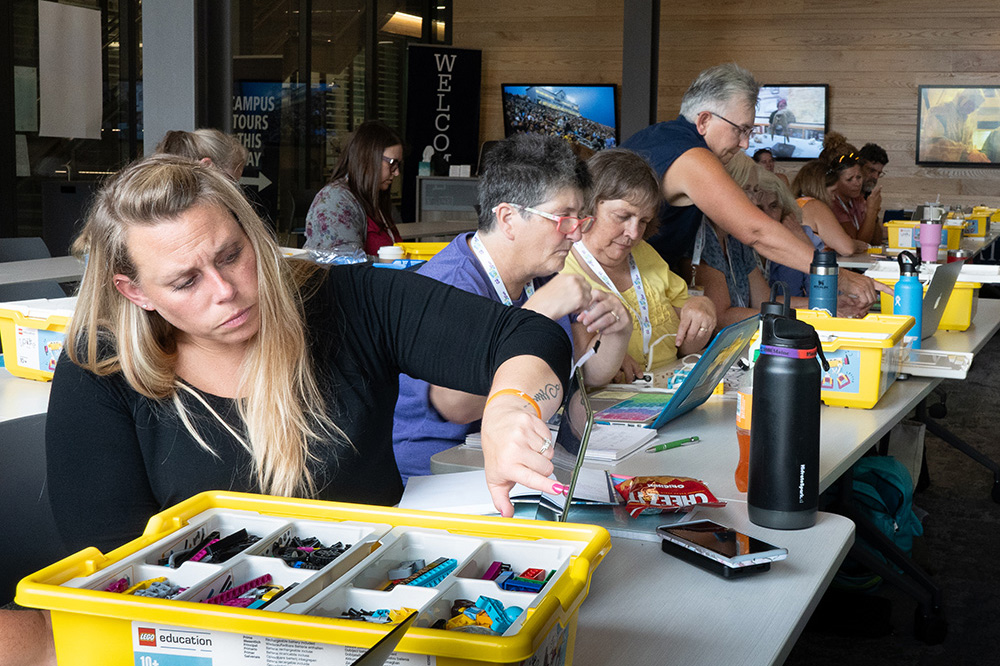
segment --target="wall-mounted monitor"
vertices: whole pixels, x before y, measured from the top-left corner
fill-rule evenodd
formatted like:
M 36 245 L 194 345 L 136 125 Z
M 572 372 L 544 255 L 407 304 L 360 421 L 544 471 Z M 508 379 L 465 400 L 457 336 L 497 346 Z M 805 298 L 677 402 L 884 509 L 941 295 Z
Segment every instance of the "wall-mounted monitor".
M 612 84 L 505 84 L 501 85 L 505 135 L 509 136 L 517 132 L 540 133 L 563 137 L 585 148 L 595 151 L 618 146 L 618 117 L 616 101 L 616 86 Z
M 1000 87 L 919 86 L 916 163 L 922 165 L 947 166 L 995 166 L 1000 164 Z
M 776 160 L 808 160 L 818 157 L 823 148 L 823 142 L 828 126 L 828 84 L 782 84 L 778 85 L 762 85 L 759 92 L 753 130 L 746 153 L 751 156 L 760 149 L 769 149 Z

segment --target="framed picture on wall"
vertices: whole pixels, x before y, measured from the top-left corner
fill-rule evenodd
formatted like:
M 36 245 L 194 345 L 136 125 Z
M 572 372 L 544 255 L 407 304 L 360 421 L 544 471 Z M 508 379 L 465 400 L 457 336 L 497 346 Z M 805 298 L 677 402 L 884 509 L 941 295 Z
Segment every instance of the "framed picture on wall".
M 955 86 L 918 86 L 918 110 L 916 163 L 920 165 L 943 166 L 1000 166 L 1000 86 L 971 87 Z
M 752 157 L 758 150 L 768 149 L 776 160 L 808 160 L 818 157 L 823 148 L 823 143 L 828 125 L 828 84 L 767 84 L 760 87 L 755 114 L 753 130 L 746 153 Z

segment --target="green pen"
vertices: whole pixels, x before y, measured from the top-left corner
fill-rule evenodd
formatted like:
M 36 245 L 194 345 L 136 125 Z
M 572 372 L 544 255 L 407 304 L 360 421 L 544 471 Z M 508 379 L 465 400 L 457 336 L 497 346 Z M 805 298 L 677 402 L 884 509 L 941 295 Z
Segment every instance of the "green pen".
M 653 453 L 680 447 L 688 444 L 700 441 L 699 436 L 692 436 L 687 438 L 682 439 L 666 443 L 659 444 L 645 449 L 646 452 Z

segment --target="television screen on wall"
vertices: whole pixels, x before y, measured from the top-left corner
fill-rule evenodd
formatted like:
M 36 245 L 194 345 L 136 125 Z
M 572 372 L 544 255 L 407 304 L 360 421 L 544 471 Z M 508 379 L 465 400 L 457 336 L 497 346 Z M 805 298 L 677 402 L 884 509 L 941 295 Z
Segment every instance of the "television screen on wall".
M 564 137 L 581 147 L 594 151 L 617 146 L 618 116 L 616 102 L 616 86 L 612 84 L 502 84 L 502 98 L 505 136 L 520 132 L 532 132 Z
M 919 90 L 916 164 L 944 166 L 954 165 L 973 166 L 1000 165 L 1000 87 L 920 86 Z
M 752 157 L 757 150 L 768 149 L 777 160 L 807 160 L 819 157 L 828 125 L 828 84 L 783 84 L 778 85 L 762 85 L 759 92 L 753 130 L 746 153 Z

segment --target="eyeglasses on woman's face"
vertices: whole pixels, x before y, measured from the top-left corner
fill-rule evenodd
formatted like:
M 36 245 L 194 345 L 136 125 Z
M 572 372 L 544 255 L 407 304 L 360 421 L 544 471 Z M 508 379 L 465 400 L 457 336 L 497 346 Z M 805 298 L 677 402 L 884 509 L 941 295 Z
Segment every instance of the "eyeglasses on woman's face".
M 590 229 L 594 221 L 594 216 L 575 217 L 571 216 L 560 216 L 531 207 L 518 204 L 508 204 L 522 211 L 542 217 L 555 223 L 559 232 L 565 235 L 573 234 L 579 228 L 581 233 L 585 233 Z M 494 214 L 499 206 L 498 206 L 493 209 Z
M 390 172 L 400 173 L 402 165 L 402 160 L 383 155 L 382 160 L 389 166 Z

